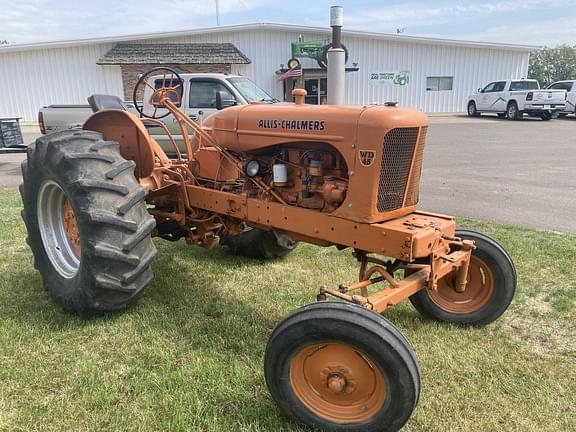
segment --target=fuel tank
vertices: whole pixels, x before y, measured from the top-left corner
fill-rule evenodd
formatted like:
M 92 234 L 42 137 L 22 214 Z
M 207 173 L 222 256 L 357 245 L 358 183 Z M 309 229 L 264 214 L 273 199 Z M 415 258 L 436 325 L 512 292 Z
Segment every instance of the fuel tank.
M 330 144 L 343 153 L 357 153 L 359 140 L 380 142 L 380 146 L 387 131 L 396 128 L 419 127 L 427 124 L 427 117 L 417 110 L 394 107 L 376 106 L 341 106 L 294 104 L 252 104 L 227 108 L 212 115 L 204 121 L 203 126 L 217 141 L 222 146 L 230 150 L 242 152 L 251 152 L 279 144 L 297 142 L 320 142 Z M 364 129 L 359 134 L 359 128 Z

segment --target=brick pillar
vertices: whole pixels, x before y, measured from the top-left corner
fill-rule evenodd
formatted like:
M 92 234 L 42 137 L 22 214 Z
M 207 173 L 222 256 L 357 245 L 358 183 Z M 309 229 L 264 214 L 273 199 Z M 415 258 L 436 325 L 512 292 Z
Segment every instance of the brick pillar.
M 164 66 L 172 68 L 183 73 L 231 73 L 231 64 L 169 64 L 165 65 L 151 64 L 121 64 L 121 69 L 123 84 L 124 96 L 127 101 L 132 101 L 134 88 L 138 80 L 138 76 L 154 68 Z M 142 91 L 137 96 L 138 101 L 143 99 Z

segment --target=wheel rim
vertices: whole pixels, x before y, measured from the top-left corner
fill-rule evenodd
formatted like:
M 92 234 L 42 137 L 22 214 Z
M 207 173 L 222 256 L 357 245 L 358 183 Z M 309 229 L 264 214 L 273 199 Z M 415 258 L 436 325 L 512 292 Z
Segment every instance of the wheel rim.
M 494 277 L 492 272 L 485 262 L 476 256 L 472 255 L 470 262 L 466 288 L 464 292 L 460 293 L 455 290 L 456 278 L 456 274 L 450 274 L 439 281 L 437 291 L 429 290 L 429 298 L 438 306 L 446 311 L 453 313 L 460 314 L 472 313 L 480 309 L 488 303 L 494 290 Z
M 63 190 L 56 182 L 49 180 L 42 184 L 38 196 L 37 213 L 39 228 L 44 248 L 49 259 L 55 269 L 62 277 L 71 278 L 77 273 L 80 263 L 80 236 L 74 211 Z
M 340 342 L 328 342 L 308 345 L 297 352 L 290 362 L 290 380 L 292 388 L 297 398 L 310 410 L 318 416 L 335 423 L 357 423 L 366 421 L 378 413 L 383 407 L 387 397 L 387 384 L 382 372 L 366 354 L 354 347 Z
M 508 113 L 509 117 L 513 118 L 514 117 L 516 113 L 516 109 L 515 105 L 510 105 L 510 107 L 508 109 Z
M 472 103 L 470 103 L 468 107 L 468 112 L 471 116 L 472 115 L 475 113 L 475 105 Z

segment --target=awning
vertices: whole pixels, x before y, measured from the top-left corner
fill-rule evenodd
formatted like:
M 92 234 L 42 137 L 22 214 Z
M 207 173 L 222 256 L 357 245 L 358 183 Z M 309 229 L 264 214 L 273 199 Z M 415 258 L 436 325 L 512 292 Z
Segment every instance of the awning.
M 106 55 L 96 63 L 102 65 L 145 64 L 248 64 L 252 62 L 239 50 L 231 43 L 197 43 L 151 44 L 119 43 L 112 48 Z

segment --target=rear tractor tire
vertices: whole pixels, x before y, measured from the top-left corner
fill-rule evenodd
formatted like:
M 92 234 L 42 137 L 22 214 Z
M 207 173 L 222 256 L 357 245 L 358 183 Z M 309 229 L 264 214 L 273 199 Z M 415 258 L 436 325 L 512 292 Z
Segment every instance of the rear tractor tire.
M 468 281 L 465 291 L 460 293 L 455 290 L 455 274 L 450 274 L 439 280 L 437 291 L 423 289 L 410 297 L 411 303 L 422 315 L 430 319 L 464 325 L 483 326 L 497 319 L 506 311 L 512 300 L 516 289 L 516 273 L 514 265 L 509 255 L 497 242 L 482 234 L 473 231 L 461 230 L 456 232 L 456 236 L 469 240 L 474 240 L 477 248 L 472 252 L 468 275 Z
M 140 186 L 134 175 L 134 163 L 121 157 L 117 142 L 105 141 L 100 133 L 80 130 L 69 130 L 42 137 L 29 147 L 27 160 L 22 163 L 23 184 L 19 186 L 24 206 L 22 214 L 28 233 L 28 241 L 33 253 L 36 267 L 40 273 L 45 287 L 56 303 L 83 316 L 97 312 L 123 309 L 140 298 L 153 277 L 150 265 L 156 254 L 156 249 L 151 240 L 151 233 L 155 227 L 155 221 L 148 213 L 145 202 L 146 190 Z
M 220 236 L 220 245 L 228 247 L 233 254 L 261 260 L 281 258 L 287 255 L 295 249 L 298 243 L 292 240 L 288 235 L 273 231 L 266 231 L 253 228 L 250 228 L 237 235 L 232 236 L 224 234 Z
M 416 358 L 409 344 L 399 331 L 384 317 L 357 305 L 335 302 L 318 302 L 299 309 L 280 322 L 273 332 L 267 344 L 264 363 L 266 381 L 271 395 L 285 414 L 317 430 L 340 432 L 390 432 L 400 430 L 410 417 L 418 402 L 420 388 L 420 374 Z

